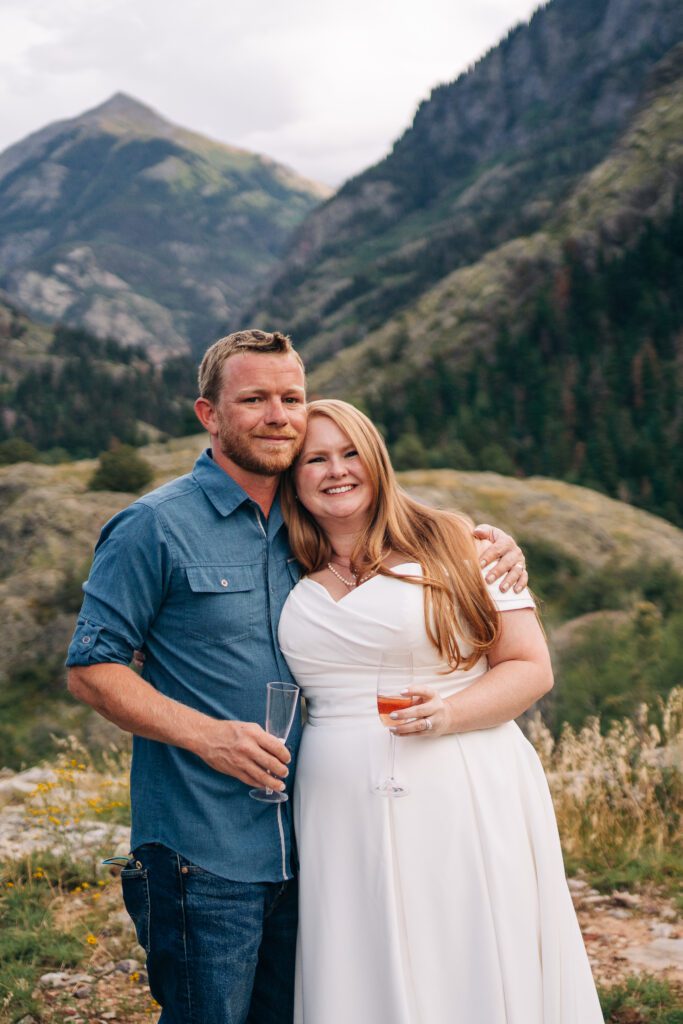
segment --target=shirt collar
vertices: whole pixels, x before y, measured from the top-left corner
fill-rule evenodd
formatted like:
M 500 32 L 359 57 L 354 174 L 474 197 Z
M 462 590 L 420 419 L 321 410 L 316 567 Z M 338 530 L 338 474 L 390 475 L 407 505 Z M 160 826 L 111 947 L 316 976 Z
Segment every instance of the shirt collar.
M 192 475 L 218 513 L 226 518 L 243 503 L 253 501 L 234 479 L 213 460 L 211 449 L 207 448 L 195 462 Z M 271 536 L 283 525 L 283 521 L 278 494 L 272 506 L 269 517 L 268 531 Z

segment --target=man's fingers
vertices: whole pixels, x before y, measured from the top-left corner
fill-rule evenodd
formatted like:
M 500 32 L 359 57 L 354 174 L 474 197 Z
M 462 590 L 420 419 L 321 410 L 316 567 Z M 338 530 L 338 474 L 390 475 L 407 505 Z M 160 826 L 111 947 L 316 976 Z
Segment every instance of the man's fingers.
M 264 730 L 260 731 L 256 738 L 260 747 L 275 757 L 284 764 L 288 764 L 291 760 L 291 755 L 285 744 L 279 739 L 271 735 Z
M 523 590 L 528 586 L 528 574 L 525 568 L 520 574 L 518 581 L 514 584 L 514 592 L 519 593 Z
M 498 530 L 494 527 L 487 523 L 475 526 L 473 533 L 476 538 L 493 542 L 498 538 Z
M 259 789 L 268 788 L 280 792 L 286 788 L 285 783 L 268 772 L 254 768 L 252 771 L 245 772 L 237 777 L 248 785 Z

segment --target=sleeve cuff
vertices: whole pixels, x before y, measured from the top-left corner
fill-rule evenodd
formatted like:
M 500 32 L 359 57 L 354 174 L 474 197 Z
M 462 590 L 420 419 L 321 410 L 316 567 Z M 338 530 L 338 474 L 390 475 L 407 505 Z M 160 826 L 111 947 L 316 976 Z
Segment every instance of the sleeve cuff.
M 489 593 L 498 611 L 502 612 L 511 610 L 526 609 L 524 608 L 535 609 L 536 605 L 534 600 L 528 588 L 524 588 L 521 592 L 515 593 L 513 589 L 506 591 L 501 591 L 500 586 L 503 579 L 499 578 L 493 583 L 486 585 Z M 484 574 L 489 572 L 495 563 L 486 567 Z
M 88 620 L 79 620 L 67 652 L 66 667 L 83 666 L 106 663 L 117 663 L 128 665 L 132 658 L 134 649 L 131 643 L 123 637 L 118 636 L 105 628 Z

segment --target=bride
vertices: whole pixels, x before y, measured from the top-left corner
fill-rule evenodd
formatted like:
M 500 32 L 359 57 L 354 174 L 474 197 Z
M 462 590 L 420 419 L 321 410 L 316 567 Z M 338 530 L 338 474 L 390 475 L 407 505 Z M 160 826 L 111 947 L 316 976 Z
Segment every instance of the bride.
M 504 593 L 483 581 L 468 523 L 454 514 L 425 508 L 399 489 L 381 436 L 365 416 L 345 402 L 326 400 L 311 403 L 305 444 L 293 470 L 284 481 L 282 499 L 293 552 L 307 573 L 289 595 L 280 622 L 278 642 L 306 698 L 308 717 L 300 750 L 294 795 L 301 884 L 296 1024 L 596 1024 L 603 1020 L 583 943 L 567 888 L 554 813 L 545 777 L 535 752 L 513 720 L 553 685 L 549 656 L 529 591 Z M 399 778 L 409 791 L 403 799 L 382 799 L 375 788 L 385 774 L 389 737 L 377 714 L 376 681 L 383 652 L 409 652 L 413 660 L 412 707 L 394 713 Z

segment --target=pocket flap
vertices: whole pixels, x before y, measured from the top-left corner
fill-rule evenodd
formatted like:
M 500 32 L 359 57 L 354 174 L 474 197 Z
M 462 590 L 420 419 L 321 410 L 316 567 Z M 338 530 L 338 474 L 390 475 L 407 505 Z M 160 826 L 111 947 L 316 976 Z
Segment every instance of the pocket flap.
M 255 589 L 256 584 L 253 566 L 225 566 L 203 565 L 186 567 L 186 571 L 189 585 L 192 591 L 196 593 L 221 593 L 242 592 Z

